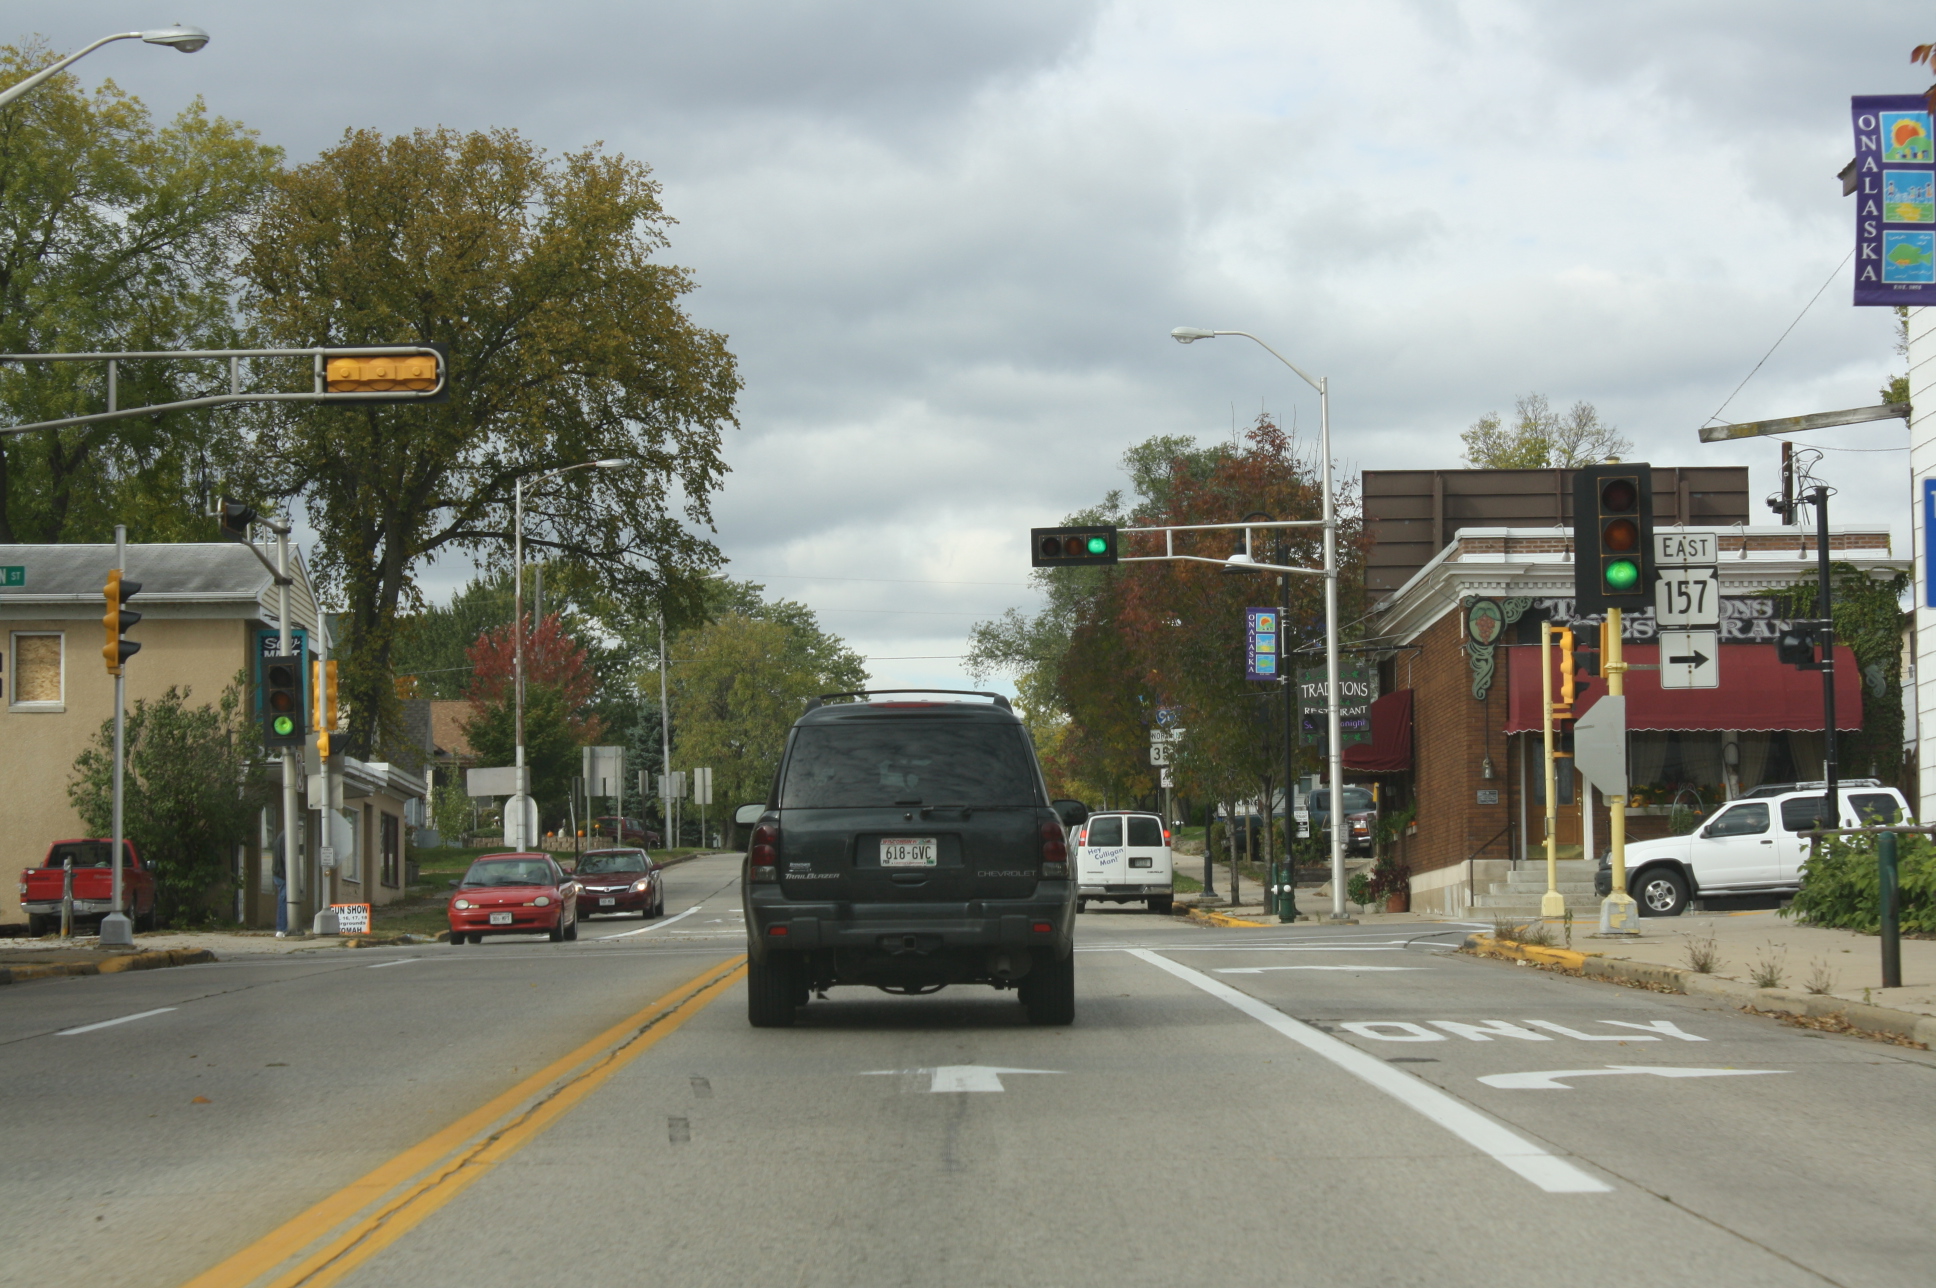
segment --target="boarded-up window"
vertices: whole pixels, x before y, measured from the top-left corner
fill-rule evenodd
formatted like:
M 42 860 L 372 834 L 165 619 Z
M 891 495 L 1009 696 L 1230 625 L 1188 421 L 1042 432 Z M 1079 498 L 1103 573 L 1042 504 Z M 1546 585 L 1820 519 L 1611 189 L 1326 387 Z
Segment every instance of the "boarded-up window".
M 14 692 L 12 698 L 14 704 L 57 704 L 63 702 L 62 683 L 62 635 L 56 633 L 44 634 L 17 633 L 13 637 L 14 667 Z

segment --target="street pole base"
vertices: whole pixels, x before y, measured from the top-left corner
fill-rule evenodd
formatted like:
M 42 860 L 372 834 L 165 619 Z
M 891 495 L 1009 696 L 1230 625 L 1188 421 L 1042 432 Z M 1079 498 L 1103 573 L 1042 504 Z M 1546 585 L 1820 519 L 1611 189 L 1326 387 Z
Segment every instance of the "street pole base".
M 340 934 L 340 915 L 331 909 L 314 914 L 312 925 L 312 934 L 333 936 Z
M 130 919 L 120 912 L 107 914 L 102 920 L 99 932 L 99 942 L 102 947 L 133 947 L 132 926 Z
M 1549 891 L 1542 896 L 1541 915 L 1542 919 L 1551 920 L 1558 920 L 1563 919 L 1566 913 L 1566 904 L 1564 895 L 1556 891 Z
M 1614 893 L 1606 897 L 1601 904 L 1599 935 L 1627 936 L 1639 934 L 1637 905 L 1631 897 L 1623 893 Z
M 1338 925 L 1349 925 L 1360 924 L 1359 919 L 1342 913 L 1325 913 L 1319 919 L 1324 923 Z

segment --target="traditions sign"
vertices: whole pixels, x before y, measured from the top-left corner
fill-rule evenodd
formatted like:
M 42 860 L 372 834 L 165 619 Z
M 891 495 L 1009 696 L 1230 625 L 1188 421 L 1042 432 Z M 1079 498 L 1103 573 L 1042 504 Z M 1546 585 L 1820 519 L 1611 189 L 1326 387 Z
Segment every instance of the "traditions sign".
M 1858 96 L 1851 99 L 1856 152 L 1857 237 L 1854 300 L 1855 305 L 1923 305 L 1936 301 L 1936 149 L 1927 102 L 1923 95 Z

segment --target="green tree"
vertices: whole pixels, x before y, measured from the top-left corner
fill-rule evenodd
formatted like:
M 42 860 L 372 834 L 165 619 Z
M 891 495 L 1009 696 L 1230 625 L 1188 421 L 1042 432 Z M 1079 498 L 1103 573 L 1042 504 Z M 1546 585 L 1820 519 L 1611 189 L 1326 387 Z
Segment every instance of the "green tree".
M 670 643 L 672 726 L 676 766 L 711 766 L 714 774 L 714 799 L 721 809 L 766 799 L 784 747 L 787 730 L 819 693 L 860 690 L 868 681 L 863 660 L 836 637 L 823 633 L 804 606 L 787 602 L 766 606 L 764 619 L 733 609 L 707 625 L 681 633 Z
M 474 578 L 454 594 L 449 605 L 428 607 L 400 619 L 391 663 L 400 682 L 414 679 L 417 697 L 448 699 L 461 698 L 469 686 L 472 669 L 469 650 L 485 632 L 507 627 L 514 615 L 511 581 L 508 574 L 487 574 Z
M 444 550 L 464 550 L 501 569 L 510 557 L 512 483 L 520 476 L 600 458 L 628 458 L 627 469 L 575 472 L 526 491 L 525 545 L 571 563 L 616 599 L 664 604 L 677 620 L 703 591 L 697 575 L 718 562 L 716 547 L 691 531 L 709 522 L 709 497 L 726 472 L 718 450 L 741 382 L 723 336 L 694 325 L 679 304 L 694 285 L 689 271 L 657 261 L 670 223 L 645 166 L 591 149 L 553 159 L 511 130 L 465 134 L 440 128 L 394 137 L 354 130 L 312 162 L 281 175 L 249 233 L 240 264 L 243 309 L 264 340 L 289 345 L 437 340 L 451 346 L 451 398 L 441 405 L 285 409 L 265 416 L 254 456 L 256 496 L 301 499 L 320 537 L 318 571 L 344 602 L 351 751 L 377 747 L 396 722 L 391 673 L 400 615 L 416 606 L 416 569 Z M 684 513 L 669 498 L 676 478 Z
M 1579 400 L 1564 414 L 1554 411 L 1543 394 L 1529 393 L 1516 399 L 1514 421 L 1507 426 L 1496 411 L 1483 415 L 1461 434 L 1465 463 L 1472 468 L 1520 469 L 1531 468 L 1575 468 L 1613 457 L 1623 457 L 1632 450 L 1632 443 L 1612 425 L 1602 421 L 1593 404 Z
M 556 829 L 569 814 L 573 778 L 580 772 L 582 738 L 574 728 L 569 701 L 559 686 L 527 678 L 524 709 L 526 762 L 530 772 L 531 793 L 537 805 L 542 829 Z M 476 704 L 472 718 L 464 724 L 465 733 L 482 766 L 508 766 L 515 763 L 516 736 L 515 711 L 508 687 L 493 699 Z
M 158 128 L 141 102 L 107 82 L 90 95 L 66 72 L 0 110 L 0 349 L 11 353 L 223 347 L 232 341 L 230 256 L 234 233 L 279 169 L 281 153 L 233 121 L 210 117 L 199 99 Z M 137 540 L 180 540 L 207 533 L 191 499 L 201 480 L 228 457 L 208 412 L 186 412 L 0 437 L 0 542 L 102 541 L 120 521 Z M 0 367 L 0 413 L 15 425 L 106 410 L 104 363 L 38 363 Z M 191 397 L 227 373 L 152 360 L 121 365 L 118 395 L 122 406 Z M 0 48 L 0 85 L 13 85 L 54 59 L 44 45 Z
M 1903 692 L 1901 683 L 1902 637 L 1908 615 L 1900 608 L 1901 598 L 1909 586 L 1910 574 L 1874 575 L 1847 563 L 1831 563 L 1832 613 L 1836 642 L 1852 651 L 1862 682 L 1862 716 L 1860 728 L 1837 733 L 1837 760 L 1844 776 L 1875 776 L 1910 793 L 1915 784 L 1905 777 Z M 1761 592 L 1776 599 L 1777 613 L 1784 618 L 1814 618 L 1818 611 L 1818 583 L 1813 577 Z M 1837 720 L 1848 718 L 1849 712 L 1841 711 Z
M 155 867 L 162 915 L 199 920 L 227 909 L 218 893 L 232 888 L 234 847 L 253 833 L 257 812 L 272 800 L 272 785 L 254 769 L 260 752 L 241 711 L 241 677 L 223 692 L 218 705 L 189 706 L 192 690 L 171 686 L 155 701 L 137 700 L 125 719 L 124 832 L 143 859 Z M 70 800 L 93 837 L 112 836 L 113 720 L 104 721 L 92 744 L 77 757 L 68 789 Z
M 1906 371 L 1891 377 L 1879 390 L 1880 400 L 1884 403 L 1906 403 L 1910 402 L 1909 379 Z M 1895 320 L 1893 350 L 1896 355 L 1906 360 L 1908 352 L 1908 307 L 1897 306 L 1893 309 Z

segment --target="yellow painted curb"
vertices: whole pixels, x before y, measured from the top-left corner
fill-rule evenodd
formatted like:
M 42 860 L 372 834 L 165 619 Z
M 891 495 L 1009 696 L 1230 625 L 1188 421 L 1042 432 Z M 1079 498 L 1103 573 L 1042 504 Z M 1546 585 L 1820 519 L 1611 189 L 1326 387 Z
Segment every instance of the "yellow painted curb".
M 1229 916 L 1214 912 L 1202 912 L 1191 908 L 1188 914 L 1191 919 L 1200 923 L 1223 927 L 1268 928 L 1276 923 L 1260 922 Z
M 1583 973 L 1587 958 L 1600 956 L 1567 950 L 1498 940 L 1491 936 L 1479 936 L 1470 950 L 1478 954 L 1509 960 L 1523 960 Z
M 217 961 L 217 955 L 207 949 L 175 949 L 140 952 L 106 958 L 98 962 L 59 963 L 44 965 L 18 965 L 8 968 L 0 968 L 0 983 L 15 983 L 47 978 L 117 973 Z

